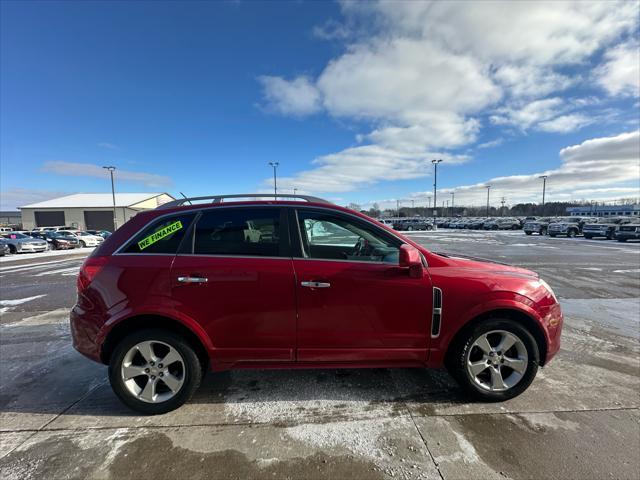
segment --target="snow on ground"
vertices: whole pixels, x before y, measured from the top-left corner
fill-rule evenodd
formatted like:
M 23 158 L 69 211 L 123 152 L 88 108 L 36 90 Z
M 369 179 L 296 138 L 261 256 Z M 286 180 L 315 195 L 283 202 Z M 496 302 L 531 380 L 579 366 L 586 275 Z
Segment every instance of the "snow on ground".
M 47 259 L 52 257 L 74 255 L 89 255 L 95 247 L 87 247 L 87 248 L 67 250 L 55 250 L 36 253 L 11 254 L 0 257 L 0 264 L 19 260 L 40 259 Z

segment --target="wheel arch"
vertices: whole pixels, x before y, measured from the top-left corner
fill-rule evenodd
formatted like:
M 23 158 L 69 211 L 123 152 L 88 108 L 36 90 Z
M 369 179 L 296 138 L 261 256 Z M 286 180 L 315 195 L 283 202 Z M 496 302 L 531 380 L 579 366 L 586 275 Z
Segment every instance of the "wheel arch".
M 447 347 L 444 359 L 445 365 L 451 365 L 453 354 L 469 332 L 478 324 L 491 318 L 497 318 L 513 320 L 527 329 L 534 338 L 538 347 L 540 355 L 540 366 L 544 366 L 547 356 L 547 341 L 543 329 L 536 320 L 523 311 L 511 308 L 498 308 L 481 313 L 464 324 L 454 335 Z
M 210 358 L 204 343 L 196 333 L 181 322 L 168 317 L 156 314 L 140 314 L 119 321 L 107 334 L 104 340 L 100 354 L 101 361 L 108 365 L 111 354 L 119 342 L 128 335 L 136 331 L 148 328 L 164 329 L 180 335 L 187 340 L 189 344 L 193 347 L 199 360 L 204 368 L 209 368 Z

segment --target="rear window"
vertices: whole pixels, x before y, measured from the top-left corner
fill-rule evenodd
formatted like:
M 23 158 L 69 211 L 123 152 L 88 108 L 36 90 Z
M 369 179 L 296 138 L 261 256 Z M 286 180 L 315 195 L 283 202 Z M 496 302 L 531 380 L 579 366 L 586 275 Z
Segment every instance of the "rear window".
M 156 254 L 176 254 L 180 244 L 190 227 L 195 215 L 194 213 L 189 213 L 162 218 L 153 223 L 133 239 L 124 250 L 125 253 Z
M 199 219 L 195 228 L 193 250 L 193 254 L 208 255 L 268 256 L 281 256 L 281 249 L 280 234 L 281 230 L 280 219 L 280 209 L 276 208 L 235 209 L 229 208 L 206 210 Z

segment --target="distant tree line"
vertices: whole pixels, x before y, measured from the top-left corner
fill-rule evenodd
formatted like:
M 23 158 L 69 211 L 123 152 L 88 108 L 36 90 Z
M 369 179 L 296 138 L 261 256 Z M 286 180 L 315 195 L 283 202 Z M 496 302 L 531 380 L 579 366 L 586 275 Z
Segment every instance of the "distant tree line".
M 585 201 L 568 201 L 564 202 L 547 202 L 544 206 L 544 212 L 542 204 L 532 203 L 520 203 L 510 206 L 501 207 L 489 206 L 489 216 L 511 216 L 515 217 L 532 216 L 566 216 L 568 207 L 579 207 L 592 206 L 595 212 L 598 206 L 605 205 L 605 202 Z M 417 207 L 400 207 L 399 211 L 392 208 L 381 210 L 378 204 L 374 203 L 371 208 L 363 210 L 359 204 L 351 203 L 346 207 L 358 211 L 375 218 L 380 217 L 409 217 L 418 216 L 429 217 L 433 215 L 432 209 L 423 206 Z M 438 216 L 451 216 L 458 215 L 468 217 L 484 217 L 487 213 L 486 206 L 455 206 L 454 208 L 438 207 Z M 623 198 L 615 201 L 606 202 L 607 205 L 615 205 L 634 204 L 638 203 L 638 198 Z

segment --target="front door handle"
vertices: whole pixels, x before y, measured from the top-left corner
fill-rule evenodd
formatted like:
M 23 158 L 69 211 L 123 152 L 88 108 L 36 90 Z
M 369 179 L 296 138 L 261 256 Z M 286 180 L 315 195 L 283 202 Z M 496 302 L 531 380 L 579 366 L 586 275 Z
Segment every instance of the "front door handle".
M 208 278 L 204 277 L 185 276 L 181 276 L 177 278 L 178 282 L 183 283 L 204 283 L 208 282 Z
M 301 286 L 309 288 L 328 288 L 330 287 L 330 283 L 326 282 L 308 281 L 303 281 L 302 283 L 301 281 Z

